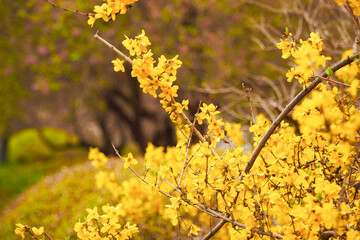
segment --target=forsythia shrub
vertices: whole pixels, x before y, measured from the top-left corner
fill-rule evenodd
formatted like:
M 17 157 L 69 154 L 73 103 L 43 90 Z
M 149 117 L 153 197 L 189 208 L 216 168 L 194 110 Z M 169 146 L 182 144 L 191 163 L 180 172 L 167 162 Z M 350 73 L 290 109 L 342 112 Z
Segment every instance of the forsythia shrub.
M 144 157 L 143 168 L 138 167 L 139 161 L 129 152 L 125 157 L 115 152 L 124 163 L 124 167 L 134 173 L 134 177 L 120 183 L 113 168 L 109 165 L 108 158 L 96 148 L 90 148 L 89 159 L 98 170 L 96 177 L 96 187 L 107 189 L 120 203 L 87 209 L 87 216 L 74 225 L 79 239 L 128 239 L 138 232 L 142 220 L 140 216 L 144 214 L 156 214 L 173 226 L 177 226 L 190 237 L 203 235 L 203 239 L 208 239 L 221 229 L 220 239 L 259 239 L 263 238 L 294 239 L 355 239 L 360 238 L 359 218 L 359 179 L 360 112 L 357 104 L 359 83 L 356 78 L 359 72 L 358 63 L 353 60 L 359 56 L 349 50 L 342 56 L 344 60 L 327 69 L 325 74 L 318 75 L 317 69 L 326 67 L 330 58 L 322 54 L 323 42 L 317 33 L 311 33 L 309 39 L 296 42 L 288 31 L 277 46 L 282 52 L 282 58 L 292 57 L 296 66 L 290 69 L 286 76 L 289 82 L 295 79 L 303 86 L 303 96 L 313 90 L 310 96 L 295 108 L 292 118 L 298 122 L 299 133 L 280 117 L 272 124 L 264 115 L 258 115 L 249 130 L 254 134 L 254 147 L 261 150 L 257 156 L 244 150 L 239 124 L 223 122 L 215 105 L 203 103 L 192 120 L 186 116 L 189 100 L 177 100 L 179 87 L 175 84 L 177 72 L 182 63 L 177 56 L 169 59 L 162 55 L 156 61 L 150 48 L 151 43 L 143 29 L 140 35 L 130 38 L 126 36 L 122 44 L 129 52 L 129 56 L 121 52 L 97 34 L 96 38 L 111 48 L 123 58 L 112 60 L 115 71 L 125 71 L 124 60 L 132 65 L 131 75 L 137 78 L 143 91 L 157 98 L 177 128 L 177 145 L 166 149 L 149 144 Z M 123 14 L 134 1 L 110 0 L 94 8 L 95 14 L 90 15 L 88 23 L 92 26 L 97 19 L 115 20 L 116 14 Z M 35 237 L 41 236 L 49 238 L 42 228 L 31 228 L 18 223 L 15 233 L 24 238 L 26 232 Z M 349 1 L 355 15 L 359 15 L 357 1 Z M 206 125 L 207 131 L 203 134 L 197 129 L 197 125 Z M 278 128 L 267 138 L 267 133 L 274 126 Z M 288 106 L 285 111 L 289 111 L 294 107 Z M 194 141 L 195 135 L 200 141 Z M 267 142 L 262 145 L 262 138 Z M 335 1 L 340 4 L 346 1 Z

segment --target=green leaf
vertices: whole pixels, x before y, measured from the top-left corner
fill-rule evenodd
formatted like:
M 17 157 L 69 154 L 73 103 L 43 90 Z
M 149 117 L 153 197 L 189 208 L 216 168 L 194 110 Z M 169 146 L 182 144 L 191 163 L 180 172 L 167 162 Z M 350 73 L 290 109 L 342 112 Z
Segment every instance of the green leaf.
M 289 33 L 289 30 L 287 26 L 285 29 L 285 31 L 286 37 Z
M 349 84 L 349 80 L 347 75 L 344 80 L 344 82 L 345 84 Z
M 333 73 L 332 67 L 328 67 L 326 71 L 326 72 L 329 77 L 334 74 Z
M 322 194 L 320 193 L 318 193 L 317 197 L 320 201 L 324 198 L 322 198 Z

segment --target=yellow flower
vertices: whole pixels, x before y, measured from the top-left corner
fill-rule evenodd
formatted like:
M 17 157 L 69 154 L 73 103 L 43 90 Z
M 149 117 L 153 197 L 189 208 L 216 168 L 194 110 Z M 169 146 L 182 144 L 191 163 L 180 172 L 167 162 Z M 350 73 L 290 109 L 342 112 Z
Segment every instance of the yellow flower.
M 354 230 L 351 230 L 347 232 L 346 235 L 347 238 L 345 239 L 358 239 L 360 238 L 360 234 L 359 232 Z
M 15 230 L 15 234 L 22 237 L 22 239 L 25 239 L 25 236 L 26 226 L 20 223 L 17 223 L 16 226 L 17 226 Z
M 114 59 L 116 60 L 112 60 L 112 62 L 114 65 L 114 71 L 116 72 L 120 71 L 125 72 L 125 69 L 123 64 L 124 62 L 124 60 L 120 60 L 119 58 Z
M 96 20 L 96 18 L 95 18 L 91 15 L 90 15 L 87 23 L 89 24 L 87 25 L 91 25 L 92 28 Z
M 40 227 L 40 228 L 33 227 L 32 230 L 35 236 L 39 236 L 43 234 L 44 230 L 44 227 Z
M 121 239 L 125 239 L 132 238 L 132 235 L 135 233 L 139 232 L 138 228 L 137 228 L 136 224 L 132 225 L 131 226 L 129 222 L 128 221 L 124 227 L 124 229 L 125 230 L 121 231 L 121 235 L 123 238 Z
M 280 43 L 277 44 L 277 48 L 281 49 L 282 51 L 282 58 L 285 59 L 286 59 L 291 56 L 293 50 L 296 44 L 288 39 L 284 40 L 280 40 Z
M 87 217 L 86 218 L 87 221 L 90 221 L 94 219 L 98 219 L 99 217 L 99 215 L 97 211 L 97 207 L 92 208 L 94 209 L 87 208 L 86 210 L 88 213 Z
M 333 0 L 339 5 L 341 5 L 345 3 L 346 2 L 348 1 L 346 0 Z
M 103 233 L 106 233 L 114 235 L 116 235 L 116 231 L 122 226 L 116 222 L 118 221 L 112 220 L 110 220 L 109 224 L 104 225 L 101 229 L 102 234 Z
M 188 236 L 192 235 L 196 235 L 197 236 L 199 231 L 203 230 L 202 229 L 193 224 L 191 225 L 190 225 L 189 229 Z
M 91 147 L 89 149 L 88 158 L 91 162 L 96 168 L 100 167 L 104 167 L 105 165 L 108 161 L 108 159 L 105 154 L 99 151 L 99 148 L 95 148 Z
M 113 219 L 118 219 L 119 216 L 124 216 L 125 214 L 125 212 L 121 209 L 122 205 L 123 204 L 119 204 L 115 207 L 113 206 L 109 206 L 108 204 L 102 207 L 102 209 L 106 214 L 106 218 Z
M 134 165 L 138 164 L 138 162 L 134 157 L 133 159 L 133 155 L 130 153 L 128 153 L 128 155 L 125 159 L 124 157 L 125 162 L 124 164 L 124 168 L 129 168 L 130 165 Z
M 350 86 L 349 92 L 353 101 L 354 100 L 356 99 L 360 84 L 360 81 L 358 80 L 353 80 L 351 83 L 351 88 Z

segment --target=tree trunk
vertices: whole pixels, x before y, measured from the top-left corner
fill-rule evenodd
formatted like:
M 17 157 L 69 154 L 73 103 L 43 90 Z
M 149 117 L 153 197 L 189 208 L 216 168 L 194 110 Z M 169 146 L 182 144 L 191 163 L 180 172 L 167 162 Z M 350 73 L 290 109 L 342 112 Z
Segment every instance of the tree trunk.
M 6 160 L 7 148 L 8 138 L 6 137 L 4 137 L 0 135 L 0 163 L 4 163 Z

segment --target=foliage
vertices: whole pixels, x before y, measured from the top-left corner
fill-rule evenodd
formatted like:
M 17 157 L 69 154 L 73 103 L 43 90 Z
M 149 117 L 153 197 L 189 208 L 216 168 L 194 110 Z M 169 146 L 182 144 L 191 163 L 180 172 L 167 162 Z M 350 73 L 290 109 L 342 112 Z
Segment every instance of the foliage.
M 224 122 L 215 104 L 202 103 L 192 121 L 186 116 L 189 100 L 178 100 L 177 71 L 183 63 L 177 57 L 169 58 L 162 55 L 155 60 L 149 39 L 143 30 L 140 35 L 133 38 L 126 37 L 122 44 L 129 52 L 130 58 L 97 34 L 94 37 L 112 49 L 132 65 L 131 76 L 137 78 L 141 89 L 158 100 L 177 128 L 177 146 L 164 148 L 149 144 L 144 155 L 144 168 L 138 167 L 139 163 L 130 152 L 125 158 L 116 150 L 117 155 L 124 163 L 124 168 L 133 172 L 136 177 L 119 183 L 116 168 L 109 166 L 109 159 L 96 148 L 90 148 L 89 158 L 98 171 L 95 178 L 97 187 L 107 189 L 122 205 L 102 207 L 106 215 L 99 215 L 96 208 L 88 208 L 85 220 L 74 225 L 79 239 L 128 239 L 138 228 L 126 222 L 125 229 L 120 231 L 119 216 L 125 216 L 136 222 L 145 213 L 150 215 L 158 214 L 170 224 L 178 227 L 190 237 L 201 235 L 208 240 L 218 231 L 223 231 L 219 238 L 229 239 L 260 239 L 265 236 L 271 239 L 327 239 L 331 237 L 339 239 L 355 239 L 360 237 L 359 220 L 359 156 L 360 112 L 357 105 L 358 95 L 358 80 L 353 78 L 359 73 L 353 62 L 359 56 L 357 52 L 350 53 L 331 68 L 337 79 L 330 79 L 326 72 L 320 75 L 317 70 L 328 65 L 330 57 L 323 55 L 323 40 L 313 31 L 307 40 L 295 41 L 287 30 L 283 39 L 277 46 L 282 50 L 283 58 L 293 57 L 295 66 L 287 72 L 287 81 L 298 80 L 304 89 L 291 101 L 297 103 L 312 90 L 312 94 L 296 107 L 292 117 L 297 122 L 299 131 L 284 120 L 284 116 L 280 114 L 273 124 L 262 114 L 258 115 L 249 130 L 254 134 L 254 148 L 262 151 L 251 154 L 243 150 L 241 135 L 230 132 L 239 129 L 239 125 Z M 95 18 L 101 18 L 107 21 L 112 13 L 110 6 L 111 0 L 101 6 L 97 6 Z M 23 237 L 30 228 L 20 223 L 14 232 Z M 124 70 L 121 59 L 113 61 L 115 71 Z M 222 219 L 215 227 L 208 225 L 209 219 Z M 116 209 L 115 220 L 110 221 L 109 208 Z M 337 76 L 337 70 L 348 65 L 348 71 Z M 354 8 L 353 14 L 357 15 L 357 5 L 353 0 L 349 6 Z M 93 26 L 94 16 L 89 14 L 89 24 Z M 35 228 L 30 234 L 45 233 Z M 293 106 L 289 105 L 281 113 L 292 110 Z M 158 194 L 165 195 L 165 206 Z M 229 134 L 234 140 L 225 137 L 225 129 Z M 204 124 L 204 133 L 197 129 Z M 273 126 L 278 127 L 274 133 L 270 131 Z M 131 233 L 121 234 L 131 229 Z M 123 4 L 127 1 L 117 0 Z
M 23 130 L 13 134 L 10 138 L 8 148 L 8 153 L 7 158 L 10 163 L 23 162 L 39 161 L 50 158 L 52 156 L 56 153 L 56 151 L 71 147 L 75 147 L 79 145 L 79 141 L 77 137 L 72 135 L 67 134 L 66 132 L 61 130 L 48 127 L 45 127 L 40 129 L 30 128 Z

